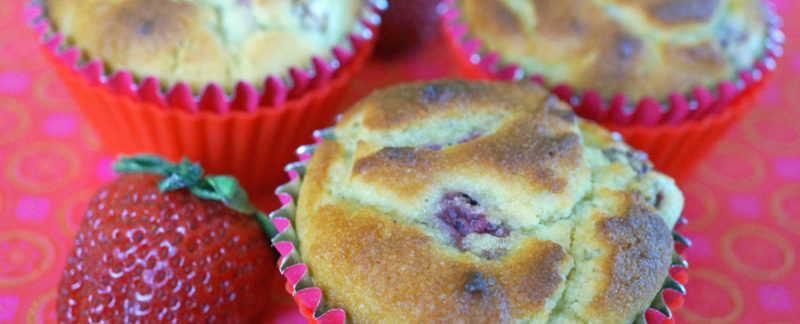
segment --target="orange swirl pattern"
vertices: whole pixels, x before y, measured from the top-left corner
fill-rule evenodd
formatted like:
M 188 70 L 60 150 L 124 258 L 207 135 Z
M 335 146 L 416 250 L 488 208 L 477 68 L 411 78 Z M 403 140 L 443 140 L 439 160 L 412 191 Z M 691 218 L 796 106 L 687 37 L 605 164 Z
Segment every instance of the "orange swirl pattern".
M 699 177 L 709 184 L 715 187 L 715 189 L 745 192 L 754 191 L 763 185 L 766 173 L 766 163 L 762 156 L 749 147 L 742 143 L 727 141 L 722 141 L 698 168 Z
M 72 102 L 65 103 L 63 99 L 69 97 L 66 91 L 62 86 L 54 75 L 46 74 L 40 74 L 33 86 L 32 93 L 36 103 L 42 107 L 49 110 L 74 112 Z
M 775 190 L 769 201 L 771 214 L 775 219 L 779 225 L 796 235 L 800 235 L 800 207 L 800 183 L 789 183 Z
M 796 254 L 789 240 L 765 226 L 747 223 L 735 227 L 724 233 L 720 241 L 722 257 L 730 268 L 741 274 L 756 280 L 767 281 L 777 281 L 785 277 L 795 268 Z
M 787 42 L 777 70 L 758 104 L 719 144 L 694 173 L 678 182 L 687 196 L 685 214 L 690 223 L 680 231 L 694 241 L 694 246 L 685 253 L 691 265 L 684 307 L 676 312 L 676 323 L 797 323 L 800 306 L 800 274 L 797 257 L 800 252 L 800 122 L 800 41 L 800 24 L 800 3 L 794 0 L 770 0 L 784 19 Z M 110 158 L 40 54 L 32 32 L 24 28 L 19 14 L 28 0 L 9 0 L 0 5 L 0 323 L 55 323 L 55 290 L 75 232 L 80 223 L 83 206 L 97 188 L 110 178 L 108 167 Z M 441 38 L 404 58 L 370 61 L 348 90 L 345 104 L 350 104 L 371 90 L 401 81 L 455 76 L 457 72 Z M 283 279 L 275 281 L 275 292 L 265 297 L 274 302 L 274 310 L 264 323 L 304 323 L 291 297 L 284 293 Z M 271 200 L 258 205 L 271 209 Z M 271 193 L 253 195 L 271 199 Z
M 45 140 L 31 143 L 13 152 L 7 160 L 6 164 L 5 177 L 13 185 L 23 190 L 33 193 L 45 193 L 57 190 L 71 183 L 77 178 L 81 164 L 79 154 L 74 148 L 70 148 L 71 143 Z
M 52 241 L 42 234 L 26 230 L 18 229 L 11 229 L 4 231 L 0 231 L 0 287 L 18 287 L 36 280 L 53 266 L 55 249 Z
M 13 142 L 28 131 L 30 120 L 30 114 L 26 111 L 24 105 L 12 98 L 7 97 L 5 98 L 0 97 L 0 144 L 4 144 Z
M 27 311 L 25 319 L 25 323 L 29 324 L 48 323 L 52 323 L 56 322 L 55 312 L 56 294 L 55 288 L 54 290 L 49 290 L 36 297 L 31 303 Z
M 682 317 L 688 321 L 698 323 L 702 322 L 713 323 L 735 323 L 742 313 L 745 306 L 745 297 L 741 290 L 735 282 L 724 274 L 714 270 L 704 269 L 692 269 L 692 280 L 708 294 L 713 296 L 716 303 L 715 307 L 705 307 L 701 304 L 691 303 L 699 298 L 687 296 L 686 301 L 687 303 L 681 311 Z
M 795 119 L 789 111 L 776 112 L 773 114 L 756 114 L 742 121 L 740 128 L 747 143 L 754 148 L 767 154 L 778 156 L 800 156 L 800 132 L 794 124 Z

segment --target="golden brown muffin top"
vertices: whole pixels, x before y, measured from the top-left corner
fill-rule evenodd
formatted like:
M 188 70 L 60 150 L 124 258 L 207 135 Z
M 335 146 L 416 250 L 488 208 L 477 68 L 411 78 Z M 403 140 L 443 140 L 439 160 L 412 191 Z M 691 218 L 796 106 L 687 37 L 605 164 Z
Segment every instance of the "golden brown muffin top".
M 627 94 L 634 104 L 646 95 L 664 103 L 669 94 L 675 92 L 687 95 L 697 86 L 710 87 L 724 80 L 734 79 L 739 70 L 752 68 L 755 61 L 761 55 L 768 26 L 765 12 L 760 0 L 457 0 L 461 14 L 459 19 L 467 24 L 469 34 L 478 37 L 482 42 L 484 51 L 499 52 L 502 62 L 518 64 L 526 74 L 541 74 L 549 85 L 564 83 L 579 91 L 594 90 L 607 100 L 617 93 Z
M 374 92 L 347 112 L 334 130 L 336 141 L 323 141 L 310 160 L 300 193 L 295 222 L 303 261 L 332 308 L 343 308 L 353 322 L 496 322 L 566 320 L 630 321 L 648 305 L 667 276 L 672 250 L 671 228 L 682 209 L 683 198 L 671 179 L 651 169 L 651 165 L 636 152 L 599 127 L 575 117 L 570 108 L 530 82 L 504 83 L 447 80 L 399 85 Z
M 284 76 L 290 67 L 308 68 L 312 56 L 329 57 L 333 46 L 346 44 L 347 36 L 356 26 L 356 21 L 365 3 L 361 0 L 45 0 L 46 15 L 54 30 L 65 34 L 68 45 L 76 45 L 81 49 L 86 59 L 100 58 L 110 70 L 128 69 L 138 78 L 156 76 L 167 86 L 183 81 L 196 91 L 210 82 L 215 82 L 230 91 L 239 80 L 261 87 L 267 75 Z

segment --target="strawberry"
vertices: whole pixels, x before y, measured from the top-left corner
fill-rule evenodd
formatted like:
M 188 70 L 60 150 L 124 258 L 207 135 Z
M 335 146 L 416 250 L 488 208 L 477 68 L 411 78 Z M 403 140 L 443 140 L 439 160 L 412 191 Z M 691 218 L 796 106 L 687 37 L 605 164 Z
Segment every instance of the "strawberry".
M 211 322 L 232 323 L 256 321 L 269 307 L 265 298 L 268 294 L 268 278 L 275 274 L 274 257 L 268 238 L 275 230 L 263 215 L 255 210 L 234 178 L 223 176 L 202 176 L 203 169 L 185 160 L 174 165 L 152 155 L 121 159 L 113 168 L 123 174 L 100 190 L 91 200 L 77 235 L 58 289 L 57 315 L 59 323 L 142 323 Z

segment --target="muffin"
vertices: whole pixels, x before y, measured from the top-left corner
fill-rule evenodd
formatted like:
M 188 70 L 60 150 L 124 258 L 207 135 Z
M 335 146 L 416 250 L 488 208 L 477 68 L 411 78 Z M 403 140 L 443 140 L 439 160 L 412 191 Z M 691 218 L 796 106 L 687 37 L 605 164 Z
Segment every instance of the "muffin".
M 32 6 L 28 15 L 42 39 L 43 53 L 98 135 L 106 150 L 113 154 L 153 153 L 174 161 L 184 157 L 200 162 L 212 173 L 232 174 L 251 192 L 266 194 L 286 179 L 280 167 L 294 159 L 293 150 L 308 139 L 294 134 L 307 134 L 334 121 L 346 86 L 371 53 L 382 2 L 365 0 L 243 0 L 239 1 L 183 0 L 41 0 L 41 4 Z
M 83 57 L 100 59 L 110 71 L 128 69 L 137 80 L 149 76 L 155 76 L 167 86 L 183 81 L 196 91 L 200 91 L 207 83 L 214 82 L 230 92 L 239 81 L 261 86 L 268 75 L 286 76 L 290 67 L 309 68 L 313 56 L 330 57 L 332 47 L 346 44 L 348 36 L 355 26 L 365 3 L 361 0 L 319 0 L 313 1 L 267 0 L 225 1 L 205 0 L 188 1 L 136 0 L 111 1 L 103 0 L 42 0 L 52 27 L 64 35 L 66 43 L 81 48 Z
M 301 171 L 301 180 L 279 190 L 297 197 L 296 214 L 292 202 L 270 216 L 282 233 L 272 239 L 283 256 L 280 265 L 298 296 L 307 287 L 318 287 L 325 301 L 316 306 L 316 318 L 326 309 L 341 309 L 351 322 L 631 322 L 644 319 L 643 313 L 659 295 L 666 282 L 676 287 L 669 275 L 670 266 L 683 261 L 674 253 L 672 228 L 680 217 L 684 199 L 671 178 L 653 170 L 645 155 L 634 150 L 597 125 L 577 117 L 568 106 L 533 83 L 443 80 L 399 85 L 374 92 L 345 113 L 333 131 L 317 146 L 306 166 L 292 168 Z M 302 264 L 306 276 L 299 280 L 298 264 Z
M 657 168 L 673 176 L 687 175 L 716 142 L 754 103 L 775 67 L 784 37 L 780 30 L 780 20 L 761 0 L 646 0 L 617 1 L 585 0 L 553 1 L 446 0 L 443 16 L 446 39 L 464 75 L 473 78 L 508 79 L 530 79 L 545 86 L 572 106 L 577 114 L 620 133 L 629 144 L 648 153 Z
M 541 1 L 459 0 L 455 2 L 460 11 L 459 19 L 467 25 L 468 33 L 481 40 L 483 50 L 498 53 L 501 63 L 516 63 L 526 75 L 539 74 L 548 86 L 564 83 L 580 93 L 590 89 L 596 91 L 604 100 L 610 100 L 616 93 L 624 93 L 632 103 L 648 96 L 664 103 L 671 93 L 690 94 L 695 87 L 711 88 L 721 81 L 736 79 L 738 71 L 751 68 L 754 62 L 763 55 L 768 28 L 767 15 L 760 0 L 694 0 L 672 1 L 668 0 L 606 1 L 595 0 Z

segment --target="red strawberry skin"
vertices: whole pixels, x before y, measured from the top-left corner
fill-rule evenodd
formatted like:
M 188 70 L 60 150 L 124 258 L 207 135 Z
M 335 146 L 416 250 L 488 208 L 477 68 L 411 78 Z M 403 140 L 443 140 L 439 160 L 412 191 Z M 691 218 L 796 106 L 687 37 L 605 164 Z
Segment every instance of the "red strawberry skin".
M 57 301 L 57 315 L 59 323 L 196 323 L 200 322 L 243 323 L 256 321 L 267 308 L 268 278 L 274 275 L 274 256 L 263 228 L 253 216 L 234 211 L 220 202 L 198 198 L 185 188 L 160 194 L 157 183 L 164 177 L 150 174 L 124 174 L 101 189 L 91 201 L 76 238 L 59 286 Z

